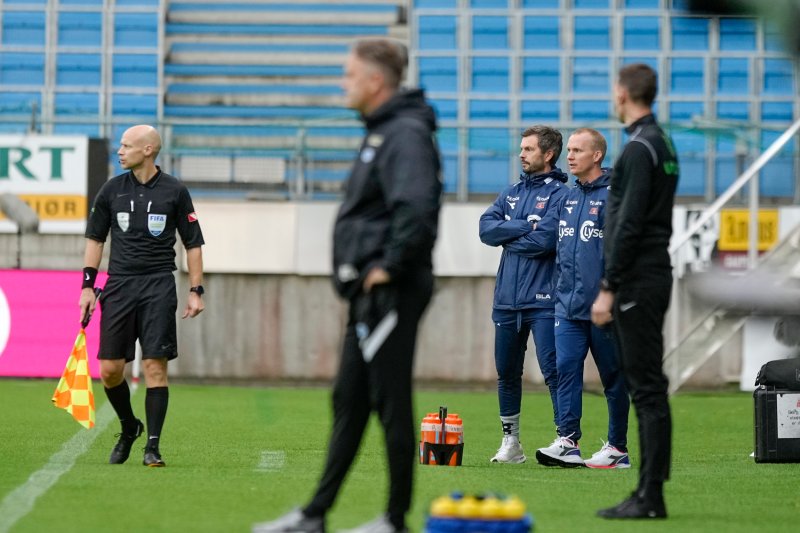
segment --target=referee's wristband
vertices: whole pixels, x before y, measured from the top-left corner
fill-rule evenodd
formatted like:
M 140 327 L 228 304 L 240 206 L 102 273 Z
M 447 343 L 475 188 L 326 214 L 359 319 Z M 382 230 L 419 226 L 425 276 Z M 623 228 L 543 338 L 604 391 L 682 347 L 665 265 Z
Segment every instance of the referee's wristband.
M 83 276 L 82 289 L 89 288 L 94 288 L 95 283 L 98 272 L 97 268 L 89 267 L 83 267 Z

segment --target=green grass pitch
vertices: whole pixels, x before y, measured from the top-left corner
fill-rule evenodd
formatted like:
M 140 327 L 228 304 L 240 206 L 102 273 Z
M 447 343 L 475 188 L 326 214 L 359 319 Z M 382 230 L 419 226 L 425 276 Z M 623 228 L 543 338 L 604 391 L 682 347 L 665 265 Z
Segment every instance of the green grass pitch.
M 173 384 L 162 446 L 167 469 L 149 469 L 141 466 L 141 439 L 127 464 L 116 466 L 106 464 L 119 424 L 110 423 L 84 455 L 9 529 L 13 532 L 246 532 L 254 522 L 271 519 L 308 500 L 321 471 L 330 427 L 330 395 L 326 388 L 232 387 Z M 416 466 L 415 491 L 409 521 L 412 531 L 421 532 L 430 500 L 454 490 L 476 493 L 490 491 L 519 495 L 533 515 L 538 532 L 605 532 L 673 531 L 677 532 L 798 531 L 800 464 L 757 464 L 748 456 L 753 447 L 753 399 L 746 393 L 682 394 L 673 398 L 674 448 L 672 478 L 666 487 L 669 520 L 649 522 L 604 521 L 594 516 L 596 509 L 617 503 L 635 486 L 638 474 L 638 441 L 633 413 L 629 435 L 634 469 L 615 471 L 546 468 L 535 463 L 534 452 L 554 439 L 548 395 L 536 392 L 524 394 L 521 439 L 530 460 L 521 466 L 488 463 L 500 441 L 496 394 L 490 392 L 438 392 L 426 390 L 415 394 L 417 418 L 444 405 L 464 418 L 465 452 L 463 467 Z M 66 413 L 49 403 L 56 380 L 0 380 L 4 416 L 0 425 L 0 502 L 42 469 L 73 435 L 84 430 Z M 355 526 L 380 514 L 385 506 L 387 480 L 382 433 L 374 417 L 358 457 L 327 523 L 331 531 Z M 582 448 L 586 457 L 598 449 L 605 435 L 606 415 L 603 397 L 585 394 Z M 134 394 L 134 411 L 143 418 L 143 390 Z M 98 409 L 106 404 L 101 385 L 95 381 Z

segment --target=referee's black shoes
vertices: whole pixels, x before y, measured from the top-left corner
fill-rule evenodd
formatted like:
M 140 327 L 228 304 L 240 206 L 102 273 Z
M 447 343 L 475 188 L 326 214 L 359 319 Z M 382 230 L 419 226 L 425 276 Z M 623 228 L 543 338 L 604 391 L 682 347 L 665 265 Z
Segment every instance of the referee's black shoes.
M 135 430 L 132 432 L 123 431 L 115 436 L 119 438 L 111 453 L 109 460 L 109 464 L 121 464 L 125 463 L 129 456 L 133 443 L 144 432 L 144 426 L 140 419 L 135 419 Z
M 143 465 L 150 467 L 162 467 L 166 466 L 165 462 L 162 459 L 158 449 L 146 447 L 144 450 Z
M 603 518 L 610 519 L 663 519 L 667 517 L 666 508 L 663 499 L 659 501 L 649 501 L 641 497 L 637 492 L 633 492 L 630 497 L 614 507 L 598 510 L 597 515 Z

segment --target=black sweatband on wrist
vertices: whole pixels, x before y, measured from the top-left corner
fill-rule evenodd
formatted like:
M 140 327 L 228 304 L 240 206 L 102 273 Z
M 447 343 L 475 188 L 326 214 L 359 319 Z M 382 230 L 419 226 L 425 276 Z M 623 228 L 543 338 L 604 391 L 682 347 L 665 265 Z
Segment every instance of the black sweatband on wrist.
M 94 288 L 95 281 L 98 273 L 98 269 L 91 267 L 83 267 L 83 278 L 82 289 L 89 288 Z

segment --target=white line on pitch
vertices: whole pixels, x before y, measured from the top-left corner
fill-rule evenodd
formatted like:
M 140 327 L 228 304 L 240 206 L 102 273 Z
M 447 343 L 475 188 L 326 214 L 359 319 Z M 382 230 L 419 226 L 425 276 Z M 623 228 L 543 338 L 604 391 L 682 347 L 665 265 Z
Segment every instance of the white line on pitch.
M 284 450 L 262 450 L 261 453 L 260 461 L 254 471 L 259 472 L 273 472 L 282 470 L 285 464 L 286 454 Z
M 51 456 L 47 464 L 37 471 L 30 475 L 27 481 L 15 489 L 4 498 L 0 504 L 0 533 L 6 533 L 21 519 L 25 517 L 33 508 L 36 500 L 50 489 L 62 475 L 68 472 L 74 465 L 77 459 L 87 451 L 95 440 L 115 416 L 110 404 L 106 402 L 98 411 L 96 417 L 96 426 L 91 430 L 81 429 L 68 441 L 63 445 L 62 449 Z

